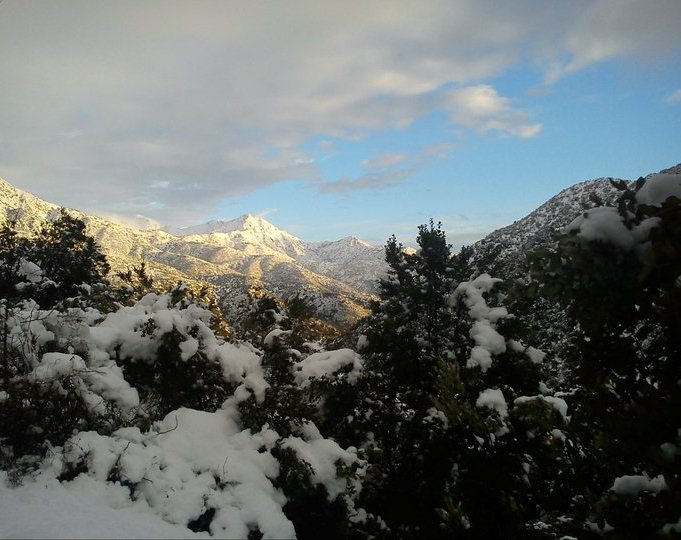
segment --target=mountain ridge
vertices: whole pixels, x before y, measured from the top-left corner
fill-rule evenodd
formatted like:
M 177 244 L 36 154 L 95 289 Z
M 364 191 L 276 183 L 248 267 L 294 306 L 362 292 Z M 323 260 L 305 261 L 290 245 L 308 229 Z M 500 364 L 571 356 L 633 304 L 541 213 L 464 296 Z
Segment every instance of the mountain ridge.
M 505 274 L 513 274 L 524 261 L 526 254 L 537 248 L 547 246 L 551 241 L 552 234 L 567 225 L 586 208 L 594 205 L 594 196 L 606 204 L 614 204 L 621 193 L 611 182 L 623 179 L 609 177 L 600 177 L 575 184 L 562 190 L 525 216 L 504 227 L 497 229 L 472 245 L 473 252 L 472 261 L 482 271 L 499 271 Z
M 248 214 L 229 220 L 216 220 L 171 231 L 159 229 L 140 230 L 75 210 L 69 210 L 86 223 L 89 232 L 102 247 L 114 270 L 123 270 L 143 260 L 148 263 L 152 273 L 169 281 L 185 281 L 211 284 L 224 309 L 235 314 L 255 288 L 285 299 L 299 293 L 306 296 L 323 317 L 339 322 L 350 322 L 368 313 L 367 306 L 377 289 L 378 280 L 387 272 L 383 248 L 371 245 L 354 236 L 329 241 L 307 242 L 277 227 L 260 216 Z M 620 193 L 611 183 L 621 179 L 602 177 L 581 182 L 564 189 L 524 217 L 491 233 L 472 245 L 472 261 L 478 272 L 489 272 L 507 278 L 519 275 L 527 253 L 537 248 L 549 245 L 553 233 L 567 225 L 597 198 L 607 204 L 614 204 Z M 0 178 L 0 211 L 8 216 L 18 207 L 17 225 L 26 235 L 35 230 L 60 207 L 21 190 Z M 659 172 L 668 174 L 681 172 L 681 163 Z
M 159 229 L 140 230 L 70 208 L 72 214 L 85 222 L 88 233 L 98 242 L 115 272 L 145 261 L 153 277 L 165 283 L 184 281 L 197 285 L 210 284 L 227 313 L 234 313 L 247 299 L 251 290 L 259 289 L 284 299 L 302 293 L 322 318 L 344 323 L 355 320 L 367 313 L 367 305 L 373 296 L 371 291 L 362 287 L 364 274 L 371 264 L 359 267 L 355 273 L 347 269 L 343 273 L 330 261 L 318 260 L 307 252 L 314 243 L 306 243 L 256 216 L 247 215 L 220 224 L 224 232 L 212 232 L 208 234 L 190 234 L 180 237 Z M 4 179 L 0 179 L 0 212 L 9 218 L 16 214 L 16 226 L 22 234 L 30 235 L 61 208 L 13 186 Z M 385 263 L 373 260 L 372 275 L 379 275 Z M 345 253 L 343 264 L 358 257 Z M 231 231 L 225 231 L 225 224 L 229 224 Z

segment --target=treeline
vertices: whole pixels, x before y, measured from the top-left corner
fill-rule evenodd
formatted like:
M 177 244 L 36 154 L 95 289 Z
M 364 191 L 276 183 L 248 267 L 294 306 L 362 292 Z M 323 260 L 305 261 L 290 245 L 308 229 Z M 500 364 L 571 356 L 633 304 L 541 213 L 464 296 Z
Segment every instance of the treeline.
M 681 536 L 681 200 L 658 195 L 665 186 L 653 179 L 630 188 L 624 184 L 618 207 L 595 206 L 578 218 L 546 248 L 530 254 L 523 278 L 502 280 L 474 267 L 468 247 L 454 255 L 439 224 L 419 226 L 416 253 L 406 252 L 393 236 L 385 245 L 389 269 L 370 315 L 345 336 L 322 339 L 320 326 L 299 296 L 282 303 L 267 297 L 254 298 L 250 312 L 231 336 L 223 335 L 219 311 L 180 286 L 168 292 L 153 291 L 153 282 L 142 267 L 109 281 L 107 263 L 79 221 L 63 213 L 32 239 L 19 238 L 8 222 L 0 232 L 0 341 L 0 439 L 3 467 L 17 479 L 41 466 L 48 450 L 66 449 L 76 433 L 94 432 L 103 437 L 121 438 L 129 427 L 148 434 L 180 408 L 227 414 L 244 436 L 278 466 L 265 475 L 284 499 L 275 499 L 298 537 L 514 539 L 603 538 L 613 539 L 674 538 Z M 217 499 L 206 491 L 199 509 L 176 521 L 218 535 L 230 529 Z M 128 484 L 132 496 L 154 501 L 145 482 L 123 468 L 121 449 L 104 479 Z M 66 482 L 80 473 L 98 475 L 92 460 L 63 451 L 61 479 Z M 252 538 L 276 535 L 253 517 L 244 530 Z M 233 486 L 224 473 L 205 490 L 229 494 Z M 559 351 L 559 357 L 548 357 L 541 349 Z

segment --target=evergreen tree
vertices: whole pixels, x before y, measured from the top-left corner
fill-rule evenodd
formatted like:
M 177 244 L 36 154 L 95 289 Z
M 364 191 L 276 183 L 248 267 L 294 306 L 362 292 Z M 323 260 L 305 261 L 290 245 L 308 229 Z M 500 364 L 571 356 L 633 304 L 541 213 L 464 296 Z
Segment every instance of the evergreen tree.
M 569 490 L 575 495 L 570 508 L 572 529 L 567 531 L 580 537 L 631 538 L 668 537 L 679 531 L 678 520 L 681 515 L 681 442 L 679 436 L 681 425 L 681 339 L 679 332 L 681 325 L 679 276 L 681 272 L 681 201 L 674 196 L 644 204 L 655 191 L 665 190 L 664 179 L 652 177 L 650 187 L 641 178 L 632 190 L 623 184 L 618 186 L 624 190 L 617 207 L 598 207 L 583 214 L 557 240 L 557 248 L 534 254 L 532 268 L 540 293 L 561 301 L 574 327 L 568 356 L 575 378 L 570 435 L 577 443 Z
M 62 208 L 58 217 L 42 227 L 34 241 L 31 252 L 31 258 L 43 271 L 45 276 L 55 284 L 53 288 L 43 290 L 35 299 L 44 308 L 52 307 L 56 302 L 76 295 L 81 284 L 91 285 L 102 282 L 110 269 L 105 257 L 101 252 L 94 239 L 87 234 L 85 223 L 81 220 L 72 216 Z
M 485 275 L 468 282 L 470 249 L 454 257 L 439 223 L 419 227 L 417 242 L 420 248 L 415 254 L 404 249 L 393 236 L 386 245 L 386 259 L 390 267 L 387 279 L 380 282 L 380 302 L 375 303 L 360 349 L 365 359 L 365 371 L 356 386 L 353 402 L 336 402 L 337 434 L 344 442 L 362 447 L 370 461 L 362 497 L 367 509 L 384 518 L 392 534 L 407 538 L 460 536 L 467 538 L 525 538 L 533 531 L 532 520 L 540 521 L 539 494 L 547 485 L 539 469 L 562 452 L 562 442 L 550 433 L 565 423 L 553 406 L 562 400 L 539 397 L 540 380 L 539 353 L 496 332 L 509 317 L 504 308 L 492 304 L 499 300 L 492 290 L 498 281 Z
M 408 251 L 391 236 L 385 247 L 386 261 L 389 266 L 388 277 L 379 281 L 380 302 L 373 305 L 372 322 L 366 333 L 368 343 L 365 352 L 370 362 L 370 369 L 380 370 L 389 380 L 390 387 L 398 394 L 409 393 L 410 405 L 430 406 L 427 396 L 437 373 L 439 360 L 450 347 L 455 319 L 448 305 L 448 298 L 454 290 L 457 284 L 454 277 L 456 260 L 452 255 L 440 223 L 435 226 L 431 219 L 430 225 L 420 225 L 417 240 L 420 249 L 415 254 Z

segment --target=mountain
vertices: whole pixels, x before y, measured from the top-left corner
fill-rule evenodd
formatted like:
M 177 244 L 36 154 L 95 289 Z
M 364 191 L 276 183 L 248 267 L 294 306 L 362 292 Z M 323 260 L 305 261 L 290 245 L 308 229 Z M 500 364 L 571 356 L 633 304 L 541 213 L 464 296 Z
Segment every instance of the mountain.
M 586 209 L 593 207 L 599 201 L 607 205 L 615 205 L 622 192 L 612 185 L 621 179 L 603 177 L 582 182 L 565 189 L 547 201 L 525 217 L 507 226 L 494 231 L 473 245 L 471 261 L 476 272 L 487 272 L 508 282 L 515 281 L 520 287 L 529 280 L 525 265 L 526 255 L 534 250 L 552 246 L 552 234 L 567 226 Z M 550 367 L 556 379 L 562 380 L 569 375 L 570 368 L 562 362 L 569 345 L 569 339 L 574 330 L 564 308 L 553 301 L 542 297 L 530 300 L 521 298 L 518 304 L 509 303 L 510 311 L 521 316 L 536 341 L 532 343 L 554 359 Z M 681 163 L 673 167 L 645 176 L 649 178 L 653 174 L 681 174 Z M 624 180 L 627 184 L 631 184 L 631 180 Z
M 378 279 L 386 273 L 383 248 L 372 246 L 354 237 L 345 238 L 337 241 L 307 242 L 278 228 L 261 217 L 248 214 L 232 220 L 217 220 L 176 230 L 176 239 L 163 245 L 169 253 L 181 253 L 193 256 L 222 268 L 226 267 L 245 276 L 249 286 L 260 286 L 279 296 L 290 297 L 300 293 L 325 317 L 341 321 L 353 320 L 366 313 L 365 307 L 376 289 Z M 244 289 L 229 273 L 224 274 L 218 269 L 205 278 L 216 286 L 223 298 L 243 298 Z M 232 304 L 225 304 L 225 310 L 240 309 Z M 336 299 L 340 299 L 345 308 L 339 306 Z
M 188 241 L 197 241 L 213 245 L 230 247 L 249 254 L 266 254 L 270 252 L 284 254 L 294 258 L 305 252 L 304 243 L 296 237 L 278 228 L 261 217 L 248 214 L 229 221 L 217 220 L 194 226 L 176 230 L 176 235 Z
M 386 268 L 384 248 L 371 245 L 353 236 L 349 236 L 340 240 L 305 244 L 305 253 L 297 257 L 300 263 L 322 275 L 329 276 L 334 276 L 342 281 L 360 289 L 376 293 L 378 280 L 385 276 Z
M 264 257 L 289 257 L 302 267 L 313 272 L 336 280 L 367 292 L 374 292 L 379 278 L 385 274 L 386 268 L 383 248 L 370 245 L 355 237 L 350 236 L 336 241 L 306 242 L 278 228 L 261 217 L 248 214 L 229 221 L 219 220 L 210 221 L 199 225 L 178 229 L 173 232 L 184 241 L 212 246 L 214 259 L 220 249 L 234 250 L 246 256 L 241 266 L 253 264 L 254 259 L 259 265 Z M 224 256 L 226 252 L 219 254 Z
M 508 276 L 515 273 L 524 261 L 526 254 L 540 247 L 547 246 L 551 241 L 551 235 L 556 231 L 566 226 L 585 209 L 595 205 L 595 200 L 599 200 L 606 204 L 614 204 L 621 192 L 613 186 L 611 182 L 620 180 L 610 177 L 602 177 L 579 183 L 563 190 L 523 218 L 507 226 L 494 231 L 473 245 L 472 261 L 481 271 L 490 272 L 495 275 Z
M 214 221 L 170 233 L 162 230 L 139 230 L 71 209 L 72 214 L 86 222 L 88 234 L 94 237 L 106 255 L 114 271 L 125 270 L 144 260 L 155 280 L 167 284 L 183 281 L 199 286 L 209 284 L 228 315 L 237 316 L 247 303 L 249 291 L 256 290 L 284 298 L 299 294 L 305 297 L 319 316 L 337 323 L 349 323 L 366 314 L 375 278 L 385 271 L 381 250 L 355 239 L 345 239 L 335 242 L 308 243 L 276 227 L 260 217 L 247 215 L 228 221 Z M 30 235 L 60 207 L 20 190 L 0 178 L 0 216 L 16 217 L 18 230 Z
M 621 193 L 612 183 L 622 181 L 629 183 L 633 181 L 609 177 L 601 177 L 576 184 L 563 190 L 523 218 L 507 226 L 494 231 L 474 244 L 472 260 L 481 271 L 507 276 L 517 270 L 519 265 L 525 260 L 525 255 L 538 247 L 547 247 L 551 242 L 551 235 L 556 231 L 566 226 L 584 210 L 594 206 L 597 200 L 607 205 L 614 205 Z M 681 174 L 681 163 L 655 173 L 649 173 L 645 178 L 649 178 L 653 174 Z
M 350 323 L 367 313 L 368 302 L 375 295 L 378 280 L 387 270 L 383 248 L 370 245 L 352 236 L 335 241 L 307 242 L 278 228 L 263 218 L 248 214 L 232 220 L 217 220 L 172 231 L 136 229 L 74 210 L 74 215 L 86 222 L 89 234 L 95 238 L 107 256 L 114 271 L 125 270 L 145 260 L 153 278 L 165 285 L 182 281 L 199 286 L 209 284 L 228 316 L 236 319 L 247 306 L 249 294 L 256 290 L 283 298 L 289 298 L 298 294 L 305 297 L 319 316 L 337 323 Z M 568 224 L 584 209 L 594 205 L 594 198 L 613 204 L 620 193 L 611 183 L 612 178 L 599 178 L 577 184 L 562 191 L 525 217 L 508 226 L 495 231 L 473 245 L 472 261 L 479 271 L 505 277 L 517 277 L 521 272 L 526 253 L 550 243 L 552 233 Z M 0 178 L 0 216 L 16 215 L 18 228 L 26 234 L 31 234 L 59 207 L 20 190 Z M 660 172 L 679 173 L 680 164 Z

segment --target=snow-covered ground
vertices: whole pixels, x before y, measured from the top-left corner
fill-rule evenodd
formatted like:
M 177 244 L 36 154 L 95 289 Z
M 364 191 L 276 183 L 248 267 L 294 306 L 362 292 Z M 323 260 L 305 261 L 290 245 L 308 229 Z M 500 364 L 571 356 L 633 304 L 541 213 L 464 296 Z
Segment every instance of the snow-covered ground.
M 6 473 L 2 472 L 0 476 L 0 538 L 7 539 L 80 538 L 120 538 L 124 539 L 141 538 L 209 538 L 208 533 L 195 533 L 183 526 L 173 525 L 154 515 L 144 501 L 133 502 L 129 497 L 129 491 L 123 486 L 99 482 L 85 474 L 68 483 L 61 483 L 50 475 L 42 475 L 33 480 L 24 480 L 23 485 L 12 489 L 6 485 Z

